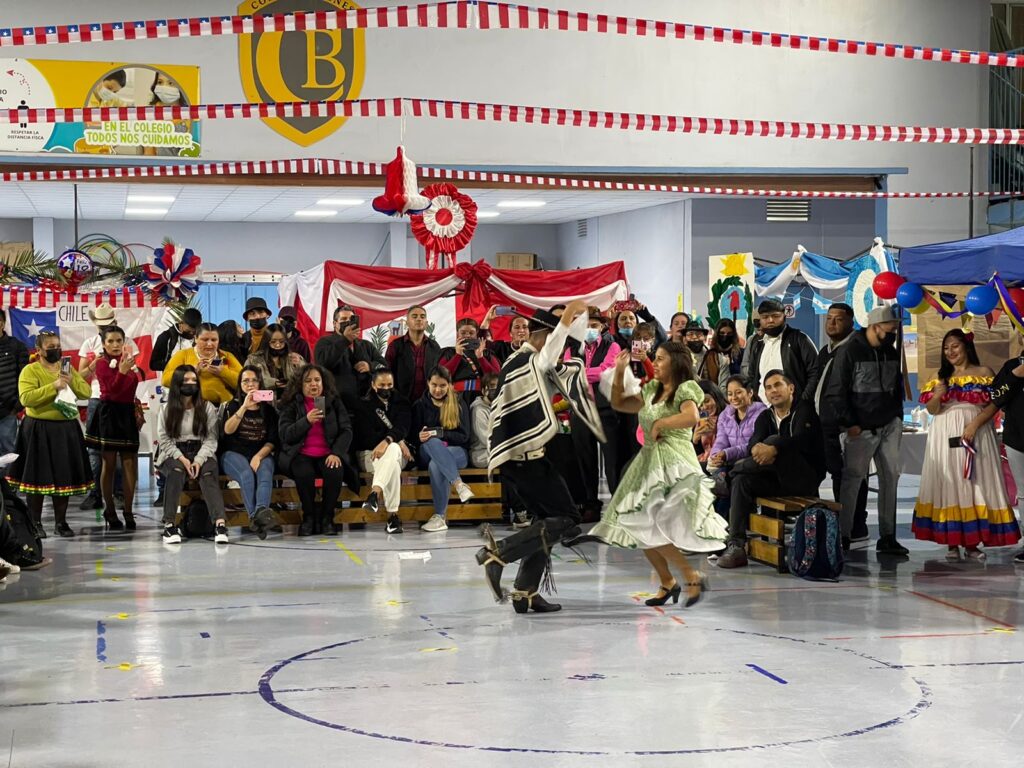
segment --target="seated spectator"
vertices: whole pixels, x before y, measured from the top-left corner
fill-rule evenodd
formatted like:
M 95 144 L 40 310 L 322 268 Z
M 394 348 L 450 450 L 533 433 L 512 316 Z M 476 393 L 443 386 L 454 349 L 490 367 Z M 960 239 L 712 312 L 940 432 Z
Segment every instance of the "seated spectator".
M 698 382 L 704 396 L 700 409 L 700 420 L 694 429 L 693 438 L 699 461 L 704 468 L 711 454 L 711 449 L 717 437 L 717 426 L 720 414 L 724 411 L 727 406 L 723 393 L 713 382 L 703 380 Z
M 280 470 L 295 481 L 303 512 L 298 535 L 337 534 L 334 519 L 335 508 L 346 478 L 342 457 L 347 455 L 352 441 L 352 430 L 349 415 L 335 389 L 331 375 L 321 366 L 312 364 L 304 367 L 290 382 L 280 407 L 279 430 L 281 445 L 278 459 Z M 317 505 L 315 482 L 318 477 L 323 480 L 321 502 Z
M 225 474 L 239 484 L 242 499 L 250 520 L 250 529 L 262 540 L 266 538 L 268 528 L 277 523 L 270 508 L 275 468 L 274 452 L 280 444 L 278 433 L 278 415 L 272 403 L 255 400 L 255 393 L 265 389 L 261 370 L 257 366 L 245 365 L 239 377 L 237 394 L 224 408 L 219 447 L 221 465 Z
M 455 346 L 442 349 L 439 360 L 439 367 L 443 367 L 450 373 L 453 386 L 456 392 L 463 393 L 463 399 L 468 403 L 477 397 L 482 387 L 482 377 L 488 373 L 498 373 L 501 368 L 501 362 L 487 347 L 485 342 L 479 338 L 479 327 L 474 319 L 464 318 L 457 322 L 457 338 Z
M 200 375 L 192 365 L 178 365 L 171 373 L 167 401 L 158 420 L 158 458 L 165 481 L 162 541 L 166 544 L 181 544 L 182 534 L 176 523 L 180 496 L 188 479 L 197 480 L 214 526 L 216 543 L 228 543 L 223 497 L 219 481 L 219 470 L 216 459 L 217 441 L 217 412 L 212 404 L 204 400 L 200 387 Z
M 470 425 L 469 409 L 454 388 L 449 370 L 439 365 L 430 373 L 427 392 L 413 405 L 411 435 L 419 443 L 418 460 L 420 467 L 429 471 L 433 498 L 434 513 L 422 527 L 424 532 L 438 532 L 447 530 L 446 516 L 450 493 L 453 487 L 463 504 L 475 496 L 459 475 L 459 470 L 467 466 L 468 460 L 466 449 L 469 443 Z
M 283 396 L 288 383 L 295 374 L 307 364 L 299 354 L 290 350 L 285 328 L 277 324 L 271 324 L 265 328 L 266 338 L 265 347 L 250 355 L 246 361 L 246 365 L 258 368 L 261 375 L 261 386 L 265 386 L 275 392 L 275 398 L 279 400 Z
M 268 336 L 266 331 L 271 314 L 265 300 L 261 297 L 254 296 L 247 300 L 243 319 L 250 325 L 250 330 L 242 335 L 239 360 L 266 348 Z
M 224 350 L 220 342 L 220 332 L 217 327 L 209 323 L 202 323 L 194 348 L 180 350 L 171 358 L 163 372 L 162 383 L 164 387 L 170 387 L 174 372 L 180 367 L 189 366 L 198 372 L 199 384 L 204 401 L 218 406 L 233 398 L 242 366 L 234 355 Z
M 334 313 L 335 332 L 324 336 L 315 345 L 314 356 L 316 363 L 321 366 L 332 376 L 334 388 L 348 411 L 353 414 L 358 408 L 359 399 L 369 391 L 371 372 L 375 367 L 385 365 L 385 361 L 377 349 L 368 341 L 361 338 L 361 322 L 350 306 L 341 306 Z
M 293 306 L 285 306 L 278 309 L 278 324 L 284 328 L 290 351 L 296 353 L 306 362 L 311 362 L 312 352 L 309 344 L 297 329 L 297 312 Z
M 736 568 L 747 564 L 746 544 L 750 513 L 755 512 L 756 498 L 766 496 L 816 496 L 825 474 L 823 435 L 819 419 L 810 400 L 795 400 L 795 385 L 785 373 L 777 369 L 765 373 L 763 384 L 771 407 L 757 417 L 750 443 L 750 457 L 739 460 L 733 467 L 730 504 L 729 539 L 726 549 L 716 562 L 719 568 Z
M 156 372 L 163 372 L 173 355 L 180 351 L 194 346 L 196 336 L 202 323 L 202 316 L 198 309 L 189 307 L 182 313 L 180 321 L 176 322 L 157 336 L 150 359 L 150 368 Z
M 738 335 L 735 323 L 730 318 L 722 318 L 716 325 L 704 359 L 704 378 L 716 383 L 721 390 L 726 390 L 728 379 L 732 376 L 740 374 L 744 349 Z
M 491 432 L 491 407 L 497 393 L 498 374 L 486 374 L 483 379 L 483 388 L 481 396 L 474 401 L 470 407 L 472 429 L 469 453 L 471 466 L 478 468 L 487 468 L 489 461 L 489 440 Z
M 413 457 L 406 443 L 411 423 L 411 405 L 395 391 L 393 374 L 385 366 L 374 370 L 370 391 L 362 400 L 355 416 L 355 443 L 360 469 L 372 474 L 371 490 L 362 507 L 376 515 L 382 507 L 387 515 L 386 534 L 398 534 L 403 532 L 402 521 L 398 514 L 401 498 L 401 472 Z
M 216 329 L 218 332 L 220 349 L 230 354 L 238 360 L 246 359 L 249 353 L 248 348 L 243 346 L 242 340 L 244 335 L 242 327 L 235 320 L 228 320 L 221 323 Z
M 727 384 L 727 399 L 729 404 L 718 418 L 715 440 L 707 462 L 707 469 L 713 478 L 722 477 L 727 478 L 729 470 L 740 460 L 750 455 L 749 450 L 750 442 L 758 416 L 766 410 L 766 406 L 755 399 L 752 387 L 742 376 L 731 376 Z M 726 488 L 716 480 L 716 492 Z
M 409 307 L 406 316 L 407 332 L 402 336 L 394 339 L 389 343 L 385 357 L 387 366 L 393 373 L 395 391 L 410 403 L 414 403 L 420 399 L 426 390 L 426 384 L 430 371 L 436 367 L 440 357 L 441 349 L 437 341 L 426 334 L 428 320 L 426 310 L 420 306 Z

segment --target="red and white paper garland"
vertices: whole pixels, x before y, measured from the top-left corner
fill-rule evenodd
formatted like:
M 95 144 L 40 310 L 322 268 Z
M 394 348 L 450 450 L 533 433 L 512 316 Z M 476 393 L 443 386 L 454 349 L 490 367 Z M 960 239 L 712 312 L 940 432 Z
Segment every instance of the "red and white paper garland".
M 431 199 L 431 207 L 422 213 L 410 216 L 411 229 L 415 238 L 426 250 L 427 269 L 454 268 L 457 253 L 469 244 L 477 225 L 477 205 L 469 196 L 459 191 L 455 185 L 447 183 L 431 184 L 422 190 L 422 194 Z M 447 263 L 441 263 L 444 256 Z

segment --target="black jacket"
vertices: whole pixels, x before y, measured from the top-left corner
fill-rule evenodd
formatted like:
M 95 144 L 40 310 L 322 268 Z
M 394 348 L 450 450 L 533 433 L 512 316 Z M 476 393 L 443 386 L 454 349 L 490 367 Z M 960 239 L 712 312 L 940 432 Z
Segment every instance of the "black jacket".
M 996 376 L 992 387 L 994 403 L 1004 410 L 1003 431 L 1003 443 L 1014 450 L 1024 452 L 1024 379 L 1019 378 L 1012 373 L 1013 369 L 1024 363 L 1024 356 L 1007 361 Z
M 18 382 L 21 370 L 29 364 L 29 356 L 26 346 L 21 342 L 5 332 L 0 338 L 0 418 L 4 418 L 21 410 L 18 392 Z
M 219 456 L 228 451 L 236 452 L 251 460 L 267 443 L 274 445 L 275 452 L 281 445 L 278 429 L 279 416 L 276 410 L 270 403 L 262 402 L 258 411 L 263 420 L 265 432 L 264 439 L 258 445 L 241 439 L 238 432 L 229 435 L 224 430 L 224 423 L 241 408 L 244 396 L 242 400 L 234 399 L 224 404 L 221 421 L 217 450 Z
M 415 445 L 419 445 L 419 433 L 424 428 L 438 430 L 438 438 L 450 445 L 468 448 L 471 431 L 471 420 L 469 407 L 460 394 L 456 393 L 458 399 L 460 415 L 459 420 L 459 426 L 453 430 L 443 429 L 440 425 L 440 409 L 435 405 L 428 392 L 413 405 L 409 436 Z
M 299 453 L 311 428 L 311 424 L 306 417 L 307 412 L 305 400 L 300 394 L 291 400 L 281 403 L 279 422 L 280 448 L 278 456 L 278 466 L 284 474 L 290 473 L 291 463 Z M 327 399 L 326 404 L 326 413 L 323 422 L 326 440 L 332 453 L 344 461 L 346 470 L 351 468 L 349 453 L 353 435 L 349 415 L 340 399 Z
M 759 415 L 754 426 L 754 431 L 748 444 L 748 451 L 760 442 L 773 446 L 779 451 L 773 467 L 784 491 L 790 493 L 815 494 L 826 473 L 823 434 L 820 421 L 811 403 L 807 401 L 794 401 L 790 414 L 777 428 L 771 407 Z
M 395 392 L 386 404 L 371 391 L 367 396 L 361 399 L 355 415 L 355 450 L 366 451 L 373 450 L 385 437 L 390 437 L 395 443 L 408 439 L 411 420 L 411 406 L 405 398 Z
M 842 429 L 857 426 L 866 431 L 880 428 L 903 416 L 903 394 L 900 353 L 894 346 L 872 347 L 866 337 L 866 330 L 860 330 L 838 349 L 833 361 L 825 397 L 834 412 L 836 424 Z
M 813 401 L 814 391 L 808 386 L 809 382 L 816 382 L 818 375 L 818 352 L 810 338 L 805 334 L 797 329 L 787 325 L 782 334 L 781 358 L 784 372 L 793 380 L 795 387 L 795 398 Z M 755 337 L 749 344 L 749 363 L 748 376 L 755 393 L 759 391 L 761 385 L 759 368 L 761 355 L 766 341 Z
M 389 345 L 385 356 L 387 365 L 393 373 L 395 391 L 409 402 L 413 400 L 412 389 L 415 377 L 413 345 L 407 334 L 393 340 Z M 425 344 L 424 357 L 425 361 L 424 384 L 429 377 L 430 371 L 436 367 L 440 357 L 441 349 L 437 341 L 427 335 L 422 343 Z
M 358 401 L 370 388 L 372 370 L 375 366 L 386 364 L 382 356 L 369 341 L 358 339 L 350 346 L 348 340 L 341 334 L 333 333 L 323 337 L 317 341 L 314 352 L 315 362 L 324 368 L 334 376 L 336 388 L 346 408 L 353 413 L 358 407 Z M 369 364 L 370 370 L 364 373 L 355 372 L 355 365 L 361 361 Z
M 175 325 L 160 333 L 156 338 L 150 360 L 150 368 L 154 371 L 164 371 L 172 356 L 182 336 Z
M 826 432 L 835 432 L 839 430 L 836 420 L 835 410 L 828 400 L 827 395 L 828 387 L 833 369 L 833 363 L 838 347 L 832 349 L 831 342 L 827 342 L 820 350 L 818 354 L 818 364 L 815 378 L 807 383 L 807 388 L 811 391 L 815 406 L 823 426 Z M 844 340 L 839 344 L 844 344 L 852 340 L 853 332 Z M 816 396 L 820 384 L 821 392 L 820 399 Z

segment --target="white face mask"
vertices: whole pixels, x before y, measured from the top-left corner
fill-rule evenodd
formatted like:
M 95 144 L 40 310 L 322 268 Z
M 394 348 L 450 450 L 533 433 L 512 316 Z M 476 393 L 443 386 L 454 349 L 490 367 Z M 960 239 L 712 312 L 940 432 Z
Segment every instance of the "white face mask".
M 171 86 L 156 86 L 154 92 L 163 104 L 173 104 L 179 100 L 180 96 L 180 92 L 178 88 Z
M 110 101 L 115 100 L 118 98 L 116 93 L 104 86 L 100 88 L 98 92 L 98 96 L 101 101 Z

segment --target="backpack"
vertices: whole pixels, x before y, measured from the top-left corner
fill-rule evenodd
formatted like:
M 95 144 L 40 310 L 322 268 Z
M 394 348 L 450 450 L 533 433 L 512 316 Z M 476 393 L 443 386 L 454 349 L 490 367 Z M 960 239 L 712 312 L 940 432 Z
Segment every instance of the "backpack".
M 787 554 L 787 564 L 790 571 L 794 576 L 811 580 L 837 581 L 843 570 L 844 560 L 839 519 L 837 513 L 829 509 L 817 506 L 807 508 L 800 513 L 796 520 Z
M 213 536 L 215 532 L 214 525 L 210 518 L 208 507 L 204 501 L 197 500 L 192 502 L 185 508 L 182 518 L 180 528 L 182 534 L 188 538 L 208 538 Z
M 39 565 L 44 559 L 41 540 L 36 536 L 36 531 L 27 507 L 23 501 L 14 494 L 5 477 L 0 477 L 0 542 L 0 557 L 13 564 L 27 568 Z

